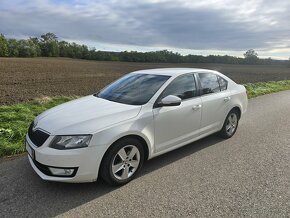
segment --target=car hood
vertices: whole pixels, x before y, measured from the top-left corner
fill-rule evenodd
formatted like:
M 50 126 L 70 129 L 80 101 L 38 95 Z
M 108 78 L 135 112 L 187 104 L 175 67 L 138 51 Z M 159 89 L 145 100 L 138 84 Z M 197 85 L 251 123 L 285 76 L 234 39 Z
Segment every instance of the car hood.
M 136 117 L 140 111 L 141 106 L 128 105 L 114 102 L 99 98 L 91 95 L 59 105 L 46 111 L 41 114 L 35 119 L 36 127 L 44 130 L 48 132 L 52 135 L 82 134 L 90 134 L 107 127 L 126 120 Z

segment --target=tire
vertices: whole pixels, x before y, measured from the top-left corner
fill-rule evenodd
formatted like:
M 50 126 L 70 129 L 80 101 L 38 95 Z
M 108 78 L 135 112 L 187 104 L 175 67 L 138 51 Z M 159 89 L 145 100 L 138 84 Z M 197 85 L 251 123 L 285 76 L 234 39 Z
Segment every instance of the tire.
M 236 109 L 232 109 L 228 114 L 225 120 L 222 128 L 219 133 L 219 136 L 225 139 L 231 138 L 235 133 L 238 127 L 239 119 L 240 118 L 239 115 L 238 111 Z
M 136 175 L 142 166 L 144 161 L 144 149 L 142 143 L 138 140 L 134 138 L 126 138 L 118 141 L 113 144 L 108 150 L 105 154 L 102 161 L 100 169 L 100 174 L 103 180 L 111 185 L 118 186 L 123 185 L 131 181 Z

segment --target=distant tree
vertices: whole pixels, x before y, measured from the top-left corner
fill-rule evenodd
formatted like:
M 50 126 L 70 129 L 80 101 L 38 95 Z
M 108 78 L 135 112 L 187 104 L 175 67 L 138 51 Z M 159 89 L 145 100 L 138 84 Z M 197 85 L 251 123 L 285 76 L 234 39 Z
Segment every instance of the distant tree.
M 51 32 L 47 33 L 43 35 L 41 35 L 41 39 L 44 41 L 57 41 L 57 36 L 53 33 L 49 33 Z
M 249 49 L 248 52 L 247 50 L 245 54 L 244 52 L 245 61 L 246 63 L 253 64 L 258 63 L 259 58 L 258 57 L 258 53 L 254 51 L 256 50 L 253 49 Z
M 41 55 L 41 51 L 40 40 L 37 38 L 35 37 L 31 38 L 33 37 L 29 38 L 28 42 L 30 46 L 32 51 L 31 50 L 32 57 L 42 56 Z
M 31 56 L 30 51 L 29 43 L 25 40 L 20 40 L 19 39 L 18 44 L 19 57 L 29 57 Z
M 290 56 L 288 62 L 288 67 L 290 67 Z
M 53 33 L 47 33 L 43 35 L 41 35 L 40 45 L 41 49 L 41 52 L 42 56 L 51 57 L 58 57 L 59 55 L 59 49 L 58 45 L 57 36 Z
M 60 57 L 68 57 L 68 51 L 69 43 L 65 41 L 61 41 L 58 43 L 59 47 L 59 53 Z
M 263 62 L 265 64 L 269 64 L 269 65 L 273 64 L 273 61 L 271 57 L 266 58 L 268 59 L 263 59 L 262 63 Z
M 9 53 L 9 57 L 17 57 L 19 56 L 19 52 L 18 41 L 15 39 L 8 39 L 7 41 Z
M 250 49 L 245 52 L 247 53 L 244 53 L 244 57 L 247 58 L 255 57 L 258 58 L 258 55 L 257 51 L 256 53 L 254 49 Z
M 290 68 L 290 61 L 284 61 L 274 60 L 270 58 L 266 59 L 259 59 L 257 53 L 252 49 L 248 50 L 244 55 L 245 58 L 236 57 L 227 55 L 222 56 L 220 55 L 210 55 L 206 56 L 189 54 L 184 56 L 178 53 L 166 50 L 145 52 L 131 51 L 116 52 L 108 51 L 98 51 L 94 48 L 89 48 L 85 45 L 81 45 L 76 43 L 71 43 L 64 41 L 58 41 L 58 37 L 53 33 L 47 33 L 38 37 L 31 37 L 28 39 L 15 40 L 17 39 L 7 39 L 0 33 L 0 56 L 21 57 L 36 57 L 40 56 L 49 57 L 64 57 L 86 59 L 92 60 L 109 61 L 147 62 L 174 63 L 212 63 L 235 64 L 242 64 L 246 63 L 251 64 L 263 64 L 267 65 L 272 64 L 289 63 Z
M 3 34 L 0 34 L 0 57 L 7 57 L 9 54 L 7 41 Z
M 36 57 L 37 55 L 37 50 L 35 45 L 33 44 L 32 46 L 32 42 L 28 40 L 19 40 L 18 43 L 18 48 L 19 56 L 22 57 Z
M 82 53 L 82 57 L 80 58 L 85 59 L 89 59 L 89 50 L 87 46 L 86 45 L 82 45 L 81 48 Z

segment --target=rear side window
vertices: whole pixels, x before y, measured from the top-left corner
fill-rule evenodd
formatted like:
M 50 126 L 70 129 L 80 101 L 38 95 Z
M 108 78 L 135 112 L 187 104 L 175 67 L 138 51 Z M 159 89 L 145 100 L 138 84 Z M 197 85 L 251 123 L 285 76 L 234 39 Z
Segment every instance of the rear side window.
M 220 86 L 220 90 L 222 91 L 227 90 L 227 86 L 228 84 L 227 80 L 223 79 L 222 77 L 218 76 L 218 81 Z
M 193 74 L 187 74 L 178 77 L 171 82 L 165 89 L 161 95 L 160 98 L 161 99 L 169 95 L 173 95 L 177 96 L 182 99 L 182 100 L 191 98 L 195 96 L 197 91 L 196 88 L 195 80 Z
M 202 94 L 207 94 L 220 92 L 220 86 L 219 84 L 217 75 L 216 75 L 212 73 L 200 73 L 198 74 L 200 79 L 201 84 Z

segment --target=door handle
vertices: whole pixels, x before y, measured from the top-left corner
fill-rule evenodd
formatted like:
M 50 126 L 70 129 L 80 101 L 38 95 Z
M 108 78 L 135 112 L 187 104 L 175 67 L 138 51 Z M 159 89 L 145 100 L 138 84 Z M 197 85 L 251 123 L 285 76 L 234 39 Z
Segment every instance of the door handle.
M 196 105 L 191 108 L 195 111 L 201 108 L 202 107 L 200 103 L 199 105 Z
M 226 98 L 225 96 L 224 101 L 227 102 L 232 98 L 229 96 L 227 97 Z

